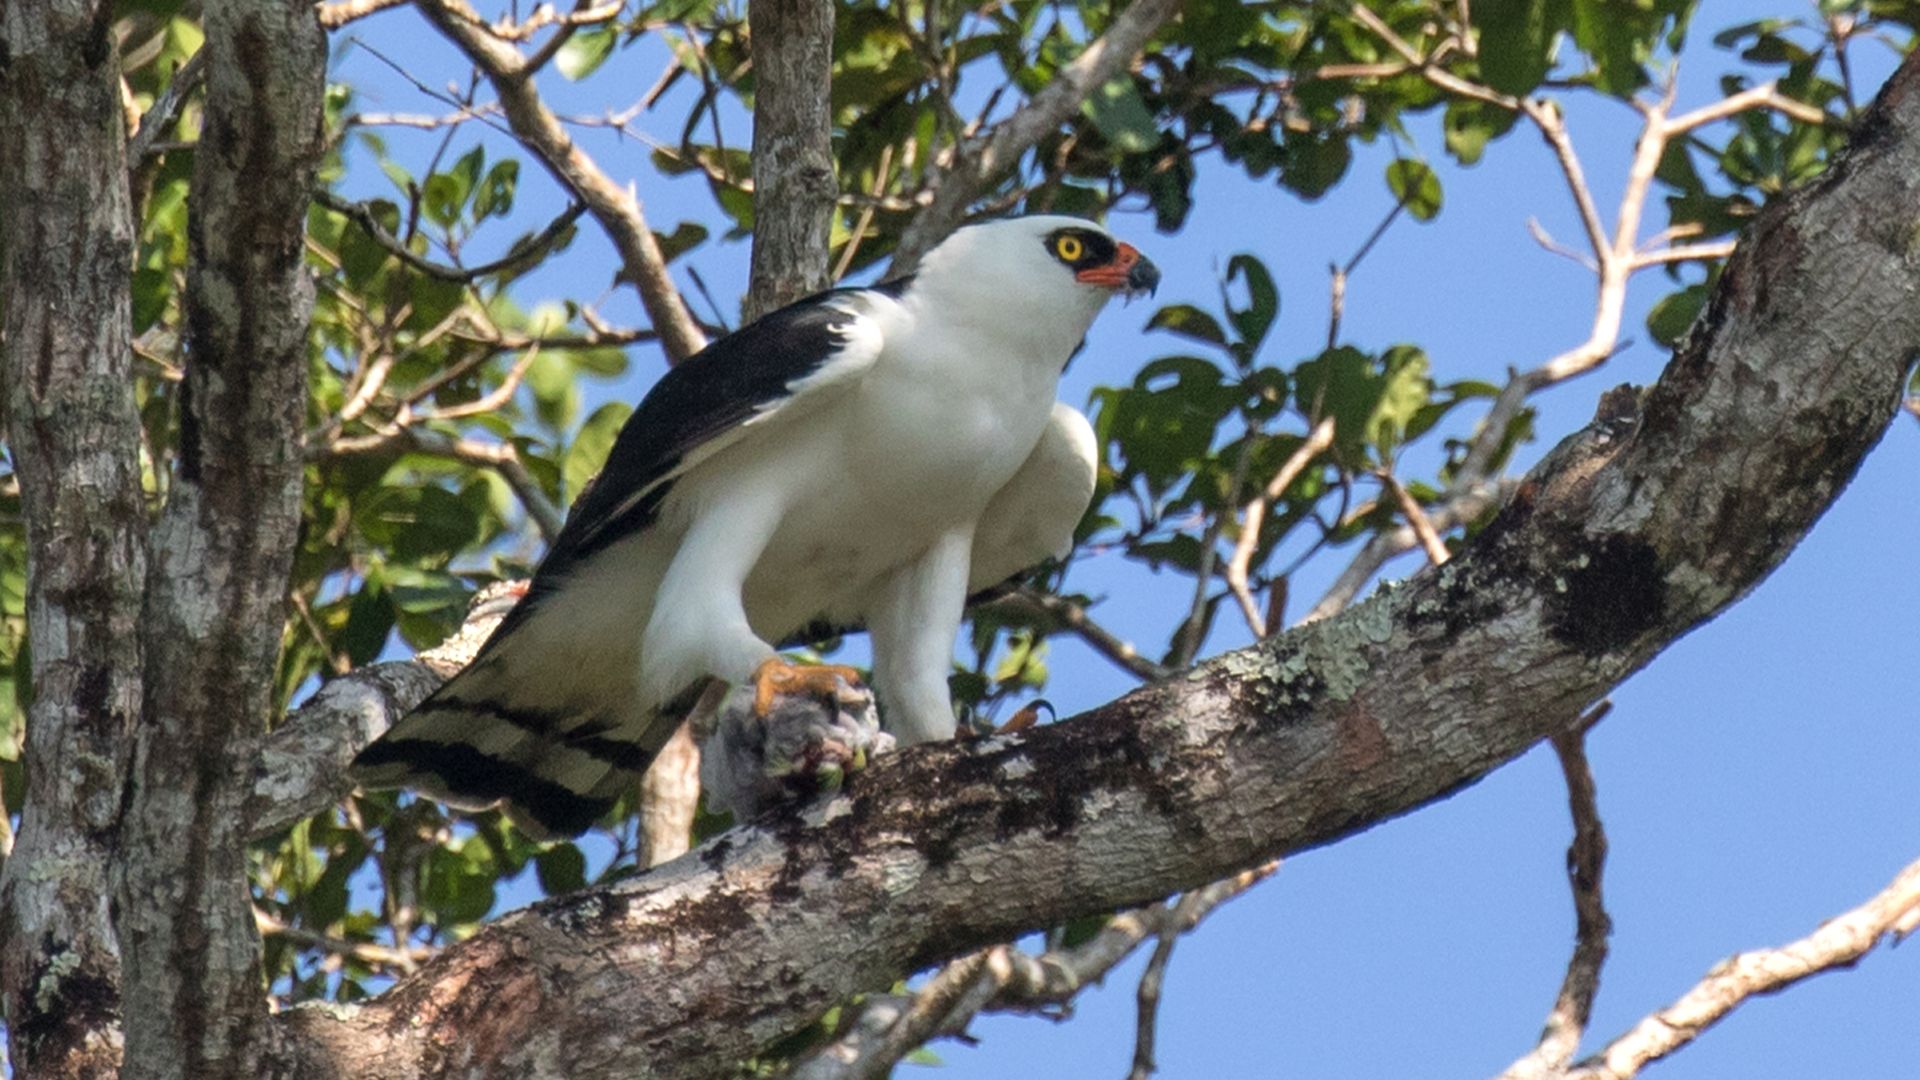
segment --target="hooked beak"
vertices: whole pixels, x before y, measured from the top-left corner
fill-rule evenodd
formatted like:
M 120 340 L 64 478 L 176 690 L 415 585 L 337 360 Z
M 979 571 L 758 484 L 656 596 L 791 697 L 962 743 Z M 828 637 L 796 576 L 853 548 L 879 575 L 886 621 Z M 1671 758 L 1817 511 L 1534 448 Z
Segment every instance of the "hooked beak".
M 1118 244 L 1115 259 L 1104 265 L 1085 269 L 1076 273 L 1076 279 L 1083 283 L 1124 291 L 1130 295 L 1155 292 L 1161 277 L 1159 270 L 1132 245 L 1123 242 Z

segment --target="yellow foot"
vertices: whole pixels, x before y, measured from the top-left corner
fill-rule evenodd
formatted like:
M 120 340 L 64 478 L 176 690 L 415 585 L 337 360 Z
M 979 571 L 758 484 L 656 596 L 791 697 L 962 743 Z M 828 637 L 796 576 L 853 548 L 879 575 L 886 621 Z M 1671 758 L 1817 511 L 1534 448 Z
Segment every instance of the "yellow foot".
M 752 676 L 755 689 L 753 709 L 756 715 L 763 717 L 769 714 L 777 697 L 796 695 L 811 696 L 830 703 L 838 701 L 843 683 L 852 689 L 863 685 L 858 670 L 845 665 L 796 665 L 777 655 L 763 662 L 755 670 Z

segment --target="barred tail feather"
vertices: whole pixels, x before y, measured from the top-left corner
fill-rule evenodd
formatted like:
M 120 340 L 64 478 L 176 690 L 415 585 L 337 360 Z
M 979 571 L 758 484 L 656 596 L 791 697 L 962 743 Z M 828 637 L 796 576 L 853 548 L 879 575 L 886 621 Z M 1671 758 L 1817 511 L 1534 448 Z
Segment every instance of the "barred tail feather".
M 517 650 L 510 646 L 483 658 L 453 679 L 361 752 L 351 766 L 352 779 L 367 789 L 408 788 L 462 809 L 483 809 L 498 804 L 527 833 L 543 840 L 574 836 L 590 828 L 645 771 L 672 728 L 649 709 L 636 715 L 630 699 L 559 709 L 527 702 L 543 680 L 513 678 Z

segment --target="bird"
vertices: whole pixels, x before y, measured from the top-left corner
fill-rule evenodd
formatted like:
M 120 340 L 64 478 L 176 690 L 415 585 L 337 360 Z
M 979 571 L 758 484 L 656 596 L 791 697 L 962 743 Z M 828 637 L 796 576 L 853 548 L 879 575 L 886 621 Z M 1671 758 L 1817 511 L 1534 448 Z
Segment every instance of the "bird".
M 786 694 L 828 695 L 860 674 L 847 666 L 792 664 L 776 648 L 812 626 L 865 627 L 872 640 L 871 684 L 885 725 L 901 746 L 954 736 L 957 722 L 946 682 L 967 598 L 1067 551 L 1094 490 L 1099 451 L 1087 417 L 1056 400 L 1059 378 L 1098 314 L 1113 296 L 1154 292 L 1161 273 L 1139 250 L 1088 219 L 1037 214 L 963 226 L 927 253 L 915 273 L 870 286 L 832 288 L 760 317 L 667 370 L 635 408 L 516 603 L 468 665 L 356 755 L 349 774 L 363 789 L 409 788 L 465 810 L 500 805 L 519 828 L 539 840 L 579 835 L 604 816 L 651 762 L 690 704 L 713 681 L 752 689 L 754 709 L 764 713 Z

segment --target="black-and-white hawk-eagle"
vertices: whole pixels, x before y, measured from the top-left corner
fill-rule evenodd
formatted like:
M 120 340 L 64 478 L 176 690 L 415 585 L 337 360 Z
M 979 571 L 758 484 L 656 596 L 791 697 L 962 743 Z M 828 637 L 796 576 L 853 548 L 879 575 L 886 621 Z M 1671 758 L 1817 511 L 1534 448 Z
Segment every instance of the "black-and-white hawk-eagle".
M 409 787 L 466 809 L 498 804 L 535 836 L 576 836 L 607 812 L 673 733 L 672 708 L 710 680 L 755 687 L 758 703 L 780 693 L 830 693 L 847 668 L 789 665 L 774 647 L 810 625 L 865 626 L 872 637 L 872 679 L 886 726 L 902 744 L 951 737 L 957 728 L 947 682 L 966 597 L 1066 550 L 1094 489 L 1097 449 L 1087 418 L 1055 400 L 1059 377 L 1099 311 L 1114 294 L 1153 290 L 1160 274 L 1138 251 L 1087 220 L 1033 215 L 964 227 L 927 254 L 916 274 L 871 287 L 833 289 L 763 316 L 666 372 L 635 410 L 517 604 L 464 669 L 357 756 L 351 773 L 364 788 Z

